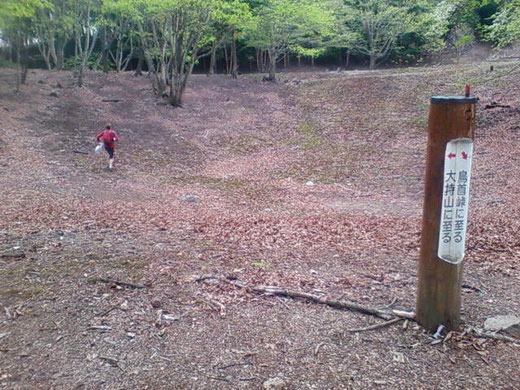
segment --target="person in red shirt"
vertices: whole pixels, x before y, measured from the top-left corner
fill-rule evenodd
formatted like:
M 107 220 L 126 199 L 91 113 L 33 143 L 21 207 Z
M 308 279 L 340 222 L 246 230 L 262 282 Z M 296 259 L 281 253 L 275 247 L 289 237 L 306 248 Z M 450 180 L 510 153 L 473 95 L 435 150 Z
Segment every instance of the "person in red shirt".
M 116 133 L 111 129 L 111 125 L 106 125 L 104 130 L 96 135 L 97 142 L 103 141 L 104 147 L 107 152 L 109 156 L 109 170 L 113 170 L 114 154 L 115 148 L 115 144 L 119 139 Z

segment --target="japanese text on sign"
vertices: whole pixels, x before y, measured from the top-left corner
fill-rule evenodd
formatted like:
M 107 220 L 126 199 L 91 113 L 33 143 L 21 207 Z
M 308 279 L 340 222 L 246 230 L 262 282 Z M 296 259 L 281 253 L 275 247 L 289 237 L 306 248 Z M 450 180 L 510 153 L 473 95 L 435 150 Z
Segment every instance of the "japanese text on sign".
M 444 169 L 444 179 L 440 227 L 439 234 L 438 257 L 445 261 L 454 264 L 458 264 L 463 260 L 465 248 L 465 241 L 467 222 L 470 179 L 472 157 L 473 151 L 473 143 L 471 139 L 466 138 L 462 138 L 448 142 L 446 149 Z

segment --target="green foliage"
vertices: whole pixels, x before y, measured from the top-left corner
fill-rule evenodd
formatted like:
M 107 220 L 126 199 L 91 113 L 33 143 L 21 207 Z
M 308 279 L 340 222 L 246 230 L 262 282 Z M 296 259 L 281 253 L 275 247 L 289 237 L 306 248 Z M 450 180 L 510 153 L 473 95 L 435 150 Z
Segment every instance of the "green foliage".
M 144 50 L 148 68 L 158 75 L 156 90 L 164 95 L 169 86 L 182 84 L 200 58 L 211 52 L 214 56 L 220 46 L 233 44 L 233 53 L 238 52 L 244 61 L 254 59 L 253 52 L 268 53 L 272 75 L 283 55 L 290 52 L 315 59 L 327 53 L 340 53 L 345 49 L 358 57 L 367 56 L 373 66 L 388 59 L 399 63 L 416 62 L 447 47 L 459 54 L 471 45 L 475 39 L 487 38 L 500 48 L 514 44 L 520 40 L 520 0 L 248 0 L 0 0 L 0 36 L 14 48 L 22 48 L 26 41 L 38 46 L 47 63 L 57 64 L 60 50 L 74 55 L 67 60 L 68 65 L 91 67 L 101 54 L 110 53 L 119 70 L 123 58 L 127 59 L 126 64 L 138 51 Z M 83 60 L 78 63 L 77 53 Z
M 352 49 L 356 46 L 356 44 L 362 40 L 361 31 L 355 28 L 356 19 L 352 12 L 350 5 L 343 0 L 330 0 L 327 5 L 333 16 L 333 26 L 331 35 L 328 42 L 328 47 Z
M 492 24 L 485 29 L 487 38 L 492 41 L 500 48 L 512 45 L 520 41 L 520 0 L 511 0 L 509 1 L 504 1 L 501 5 L 500 9 L 492 19 Z
M 413 29 L 413 17 L 410 11 L 410 7 L 407 3 L 397 2 L 393 3 L 383 0 L 354 0 L 349 2 L 350 13 L 353 19 L 352 27 L 359 38 L 355 43 L 355 50 L 360 53 L 367 55 L 370 59 L 370 64 L 371 68 L 375 66 L 378 61 L 385 58 L 392 52 L 399 37 L 403 34 Z
M 332 29 L 332 23 L 333 19 L 332 14 L 325 6 L 325 2 L 321 1 L 301 0 L 268 0 L 256 10 L 256 14 L 257 22 L 253 31 L 248 31 L 251 45 L 267 49 L 271 48 L 281 54 L 291 47 L 296 48 L 303 45 L 310 40 L 318 38 Z
M 326 0 L 315 1 L 309 0 L 267 0 L 255 9 L 256 23 L 247 33 L 249 45 L 268 51 L 270 62 L 270 78 L 274 80 L 276 65 L 282 55 L 290 51 L 297 53 L 314 57 L 323 53 L 327 46 L 325 42 L 332 34 L 334 23 L 334 16 Z
M 422 57 L 441 51 L 445 46 L 445 37 L 449 30 L 450 18 L 455 11 L 456 7 L 450 0 L 435 2 L 427 0 L 409 1 L 361 0 L 350 0 L 346 2 L 349 9 L 348 14 L 352 20 L 350 24 L 350 29 L 356 38 L 353 42 L 353 48 L 359 53 L 367 55 L 371 60 L 371 65 L 384 60 L 387 57 L 391 57 L 401 62 L 412 62 L 419 61 Z
M 66 58 L 64 62 L 64 69 L 69 70 L 77 69 L 82 64 L 83 58 L 80 56 L 71 56 L 67 58 Z M 97 52 L 91 55 L 87 60 L 85 67 L 92 70 L 99 61 L 99 57 L 101 56 L 101 53 Z
M 28 18 L 34 17 L 38 9 L 49 7 L 53 5 L 47 0 L 2 0 L 2 3 L 0 7 L 0 21 L 7 23 L 14 22 L 19 19 Z
M 53 4 L 46 0 L 2 0 L 2 4 L 0 6 L 0 31 L 4 39 L 15 36 L 17 36 L 18 40 L 22 39 L 21 34 L 25 35 L 25 38 L 28 38 L 30 27 L 32 20 L 40 9 L 51 8 Z

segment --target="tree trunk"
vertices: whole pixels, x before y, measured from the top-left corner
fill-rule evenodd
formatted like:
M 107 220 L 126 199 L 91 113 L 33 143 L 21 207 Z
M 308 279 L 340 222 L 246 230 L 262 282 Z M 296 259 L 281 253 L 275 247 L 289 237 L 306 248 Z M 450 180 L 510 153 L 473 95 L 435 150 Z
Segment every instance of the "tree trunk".
M 29 59 L 27 50 L 27 46 L 25 40 L 22 40 L 21 49 L 22 56 L 21 59 L 21 74 L 20 81 L 21 85 L 25 85 L 27 80 L 28 69 L 29 63 Z
M 92 67 L 93 72 L 94 71 L 98 71 L 97 70 L 99 67 L 103 59 L 103 56 L 101 55 L 99 55 Z
M 302 67 L 301 66 L 301 55 L 298 55 L 297 59 L 298 61 L 298 68 Z
M 109 73 L 109 68 L 108 47 L 107 36 L 106 25 L 103 29 L 103 46 L 102 53 L 103 73 L 105 73 L 105 74 Z
M 262 51 L 261 49 L 256 49 L 256 57 L 257 71 L 259 72 L 263 72 L 263 68 L 264 68 L 263 64 Z
M 53 62 L 55 67 L 57 66 L 57 57 L 55 43 L 55 38 L 52 38 L 50 41 L 49 46 L 50 56 Z
M 228 76 L 231 72 L 231 63 L 230 56 L 228 53 L 228 49 L 227 45 L 224 45 L 225 64 L 226 66 L 226 74 L 228 74 Z
M 134 75 L 137 76 L 142 76 L 142 72 L 143 56 L 143 52 L 141 47 L 139 50 L 139 54 L 138 61 Z
M 236 44 L 236 33 L 234 30 L 232 33 L 232 37 L 230 49 L 231 53 L 231 75 L 233 79 L 237 79 L 238 77 L 238 62 Z
M 315 58 L 313 55 L 311 58 L 311 67 L 314 68 L 315 66 Z
M 81 88 L 84 84 L 83 83 L 84 67 L 82 64 L 79 66 L 78 73 L 77 78 L 78 76 L 77 82 L 77 86 Z
M 371 70 L 375 69 L 377 64 L 376 63 L 377 57 L 374 55 L 370 55 L 370 59 L 369 68 Z
M 25 64 L 22 66 L 21 83 L 23 85 L 25 85 L 27 80 L 28 70 L 28 66 L 29 65 Z
M 21 81 L 21 72 L 22 74 L 21 67 L 21 57 L 20 48 L 20 44 L 19 41 L 16 47 L 16 63 L 17 67 L 16 78 L 16 93 L 18 93 L 20 89 Z
M 346 55 L 345 66 L 348 70 L 350 63 L 350 50 L 347 50 Z
M 268 80 L 272 82 L 276 82 L 276 57 L 273 50 L 270 49 L 269 52 L 269 75 Z
M 168 102 L 174 107 L 181 107 L 182 105 L 182 97 L 184 89 L 179 83 L 180 82 L 176 81 L 171 83 L 170 87 L 170 91 L 168 99 Z
M 56 65 L 56 70 L 59 71 L 63 70 L 64 62 L 64 53 L 65 45 L 64 40 L 60 39 L 58 39 L 56 43 L 56 58 L 57 56 Z
M 131 46 L 129 54 L 126 57 L 123 61 L 122 64 L 122 69 L 120 69 L 124 72 L 126 72 L 132 58 L 134 58 L 134 52 L 133 43 L 131 39 L 130 41 L 130 46 Z
M 167 92 L 168 82 L 168 73 L 165 65 L 161 63 L 160 68 L 158 74 L 158 94 L 159 96 L 164 97 L 167 95 L 166 90 Z
M 160 82 L 160 78 L 157 71 L 152 57 L 150 53 L 146 48 L 144 38 L 141 38 L 142 50 L 143 58 L 146 63 L 149 72 L 152 76 L 152 87 L 156 96 L 164 96 L 166 90 L 164 85 Z M 142 28 L 139 30 L 142 32 Z
M 14 62 L 14 53 L 13 55 L 14 50 L 12 42 L 9 39 L 7 42 L 9 48 L 8 53 L 8 61 L 12 63 Z
M 214 75 L 216 72 L 216 62 L 218 46 L 217 41 L 213 42 L 211 51 L 210 62 L 209 68 L 208 75 Z
M 40 53 L 42 56 L 46 65 L 48 71 L 52 70 L 51 60 L 50 49 L 46 49 L 44 46 L 40 46 Z

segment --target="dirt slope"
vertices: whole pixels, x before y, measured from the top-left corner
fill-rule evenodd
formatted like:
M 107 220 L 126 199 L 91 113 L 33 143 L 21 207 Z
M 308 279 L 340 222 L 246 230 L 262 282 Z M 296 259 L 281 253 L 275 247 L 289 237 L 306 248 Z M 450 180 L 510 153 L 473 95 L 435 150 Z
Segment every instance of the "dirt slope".
M 256 389 L 269 377 L 280 376 L 290 389 L 433 389 L 443 387 L 466 389 L 512 389 L 520 386 L 520 362 L 517 346 L 455 334 L 451 341 L 431 346 L 432 338 L 411 324 L 355 334 L 346 330 L 378 322 L 374 318 L 297 301 L 261 296 L 212 279 L 196 282 L 201 275 L 228 277 L 253 285 L 275 285 L 381 307 L 414 308 L 426 141 L 425 130 L 429 96 L 457 94 L 467 82 L 477 85 L 473 93 L 480 97 L 462 314 L 467 325 L 480 326 L 490 315 L 519 313 L 520 216 L 518 114 L 520 110 L 520 85 L 514 73 L 490 82 L 484 66 L 468 68 L 446 67 L 365 72 L 284 74 L 278 86 L 260 82 L 260 75 L 244 76 L 236 82 L 225 77 L 194 76 L 182 110 L 163 106 L 151 95 L 148 78 L 90 72 L 85 89 L 74 88 L 70 73 L 31 72 L 29 82 L 18 95 L 13 95 L 13 73 L 0 69 L 0 294 L 0 389 Z M 114 172 L 106 171 L 106 157 L 93 155 L 93 135 L 109 121 L 121 138 Z M 129 283 L 143 288 L 107 283 L 107 279 Z M 507 106 L 484 110 L 492 101 Z M 499 72 L 511 65 L 494 66 Z M 196 202 L 184 200 L 190 194 Z

